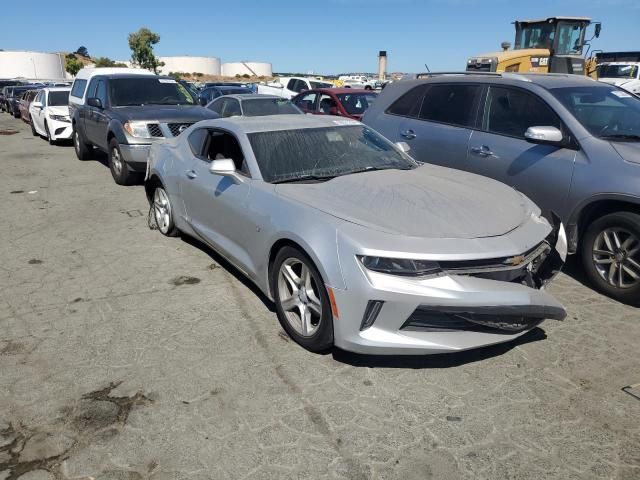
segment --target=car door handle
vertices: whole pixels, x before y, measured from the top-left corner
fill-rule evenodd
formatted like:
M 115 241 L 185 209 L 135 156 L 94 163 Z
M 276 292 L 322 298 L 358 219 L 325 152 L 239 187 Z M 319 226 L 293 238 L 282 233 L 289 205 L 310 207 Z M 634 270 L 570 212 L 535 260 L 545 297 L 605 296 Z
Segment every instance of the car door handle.
M 484 145 L 483 146 L 479 146 L 471 147 L 471 152 L 477 155 L 485 158 L 488 157 L 498 157 L 491 150 L 488 146 Z
M 410 140 L 416 138 L 416 135 L 414 131 L 410 129 L 403 131 L 400 135 L 406 139 Z
M 196 174 L 195 170 L 189 170 L 187 171 L 186 172 L 186 176 L 191 179 L 193 179 L 197 177 L 197 172 Z

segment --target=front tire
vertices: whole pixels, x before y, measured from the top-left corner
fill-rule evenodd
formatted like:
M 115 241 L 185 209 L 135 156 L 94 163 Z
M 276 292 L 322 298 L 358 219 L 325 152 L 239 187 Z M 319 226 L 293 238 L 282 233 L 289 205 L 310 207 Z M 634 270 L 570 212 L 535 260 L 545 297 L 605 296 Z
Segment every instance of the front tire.
M 283 328 L 294 341 L 306 349 L 313 352 L 323 352 L 333 346 L 333 316 L 327 290 L 319 272 L 309 257 L 294 247 L 283 247 L 276 256 L 270 274 L 271 288 L 275 302 L 278 319 Z
M 119 185 L 127 186 L 133 184 L 137 176 L 134 172 L 132 172 L 127 164 L 124 160 L 117 139 L 113 138 L 109 141 L 109 153 L 108 155 L 109 165 L 114 181 Z
M 172 208 L 168 194 L 162 186 L 159 186 L 155 188 L 153 195 L 153 202 L 152 206 L 154 214 L 154 218 L 159 231 L 164 235 L 168 237 L 174 237 L 178 235 L 178 230 L 175 226 Z
M 599 218 L 589 225 L 581 242 L 581 253 L 583 265 L 586 274 L 596 288 L 605 294 L 624 303 L 635 305 L 640 305 L 640 215 L 629 212 L 616 212 Z
M 49 128 L 47 123 L 46 121 L 44 125 L 45 127 L 46 140 L 48 141 L 49 145 L 55 145 L 56 142 L 52 139 Z
M 78 129 L 74 125 L 73 134 L 73 138 L 74 148 L 76 155 L 78 159 L 83 161 L 91 159 L 93 151 L 92 145 L 87 143 L 83 136 Z
M 35 129 L 34 124 L 32 119 L 30 122 L 31 131 L 33 136 L 37 137 L 38 135 L 37 131 Z

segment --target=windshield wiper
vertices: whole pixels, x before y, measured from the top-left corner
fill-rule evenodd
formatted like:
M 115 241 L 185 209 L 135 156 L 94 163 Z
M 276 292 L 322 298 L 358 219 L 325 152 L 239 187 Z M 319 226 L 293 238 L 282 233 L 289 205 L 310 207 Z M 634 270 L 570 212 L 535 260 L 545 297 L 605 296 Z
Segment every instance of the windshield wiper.
M 342 173 L 339 176 L 349 175 L 359 173 L 371 171 L 375 171 L 395 169 L 400 170 L 409 170 L 412 168 L 406 168 L 390 166 L 369 166 L 364 168 L 360 169 L 353 170 Z
M 607 139 L 611 139 L 616 140 L 616 139 L 623 140 L 633 140 L 640 141 L 640 135 L 632 134 L 611 134 L 607 135 L 604 135 L 599 138 Z
M 292 183 L 302 181 L 317 180 L 322 181 L 326 181 L 332 179 L 336 177 L 335 175 L 319 176 L 321 175 L 301 175 L 303 176 L 289 178 L 281 180 L 274 181 L 270 183 L 276 184 L 287 183 Z

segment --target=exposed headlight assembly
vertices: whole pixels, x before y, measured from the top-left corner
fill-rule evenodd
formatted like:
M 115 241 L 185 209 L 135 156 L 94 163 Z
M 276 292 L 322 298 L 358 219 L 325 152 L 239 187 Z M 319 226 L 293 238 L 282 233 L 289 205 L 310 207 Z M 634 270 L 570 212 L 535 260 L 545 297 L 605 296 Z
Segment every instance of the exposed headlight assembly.
M 50 117 L 53 121 L 54 120 L 67 123 L 71 123 L 70 120 L 71 119 L 67 116 L 61 115 L 57 115 L 51 114 Z
M 147 124 L 144 122 L 126 122 L 123 126 L 126 131 L 132 136 L 138 138 L 152 138 L 148 130 Z
M 366 269 L 376 272 L 400 276 L 415 277 L 420 277 L 435 276 L 441 274 L 442 270 L 437 262 L 429 260 L 417 260 L 401 258 L 376 257 L 372 256 L 358 256 L 359 260 Z

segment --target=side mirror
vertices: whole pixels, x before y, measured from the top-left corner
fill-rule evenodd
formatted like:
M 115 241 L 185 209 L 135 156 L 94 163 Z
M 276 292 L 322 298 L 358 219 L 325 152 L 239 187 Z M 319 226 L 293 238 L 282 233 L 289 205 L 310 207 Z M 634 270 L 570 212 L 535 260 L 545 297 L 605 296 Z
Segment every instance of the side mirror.
M 560 145 L 563 141 L 563 134 L 558 128 L 551 126 L 534 126 L 527 129 L 524 135 L 526 140 L 531 143 L 540 144 Z
M 34 108 L 43 108 L 43 106 L 42 102 L 37 101 L 35 101 L 31 103 Z
M 398 148 L 400 150 L 404 153 L 408 153 L 410 151 L 410 147 L 406 142 L 400 141 L 402 142 L 396 142 L 395 144 Z
M 601 23 L 596 23 L 595 26 L 595 37 L 598 38 L 599 38 L 601 31 Z
M 92 97 L 87 100 L 87 104 L 92 107 L 103 109 L 103 107 L 102 103 L 100 99 L 96 97 Z
M 240 183 L 241 179 L 237 173 L 233 159 L 227 158 L 222 159 L 216 159 L 212 160 L 208 171 L 212 174 L 228 177 L 234 180 L 235 183 Z

